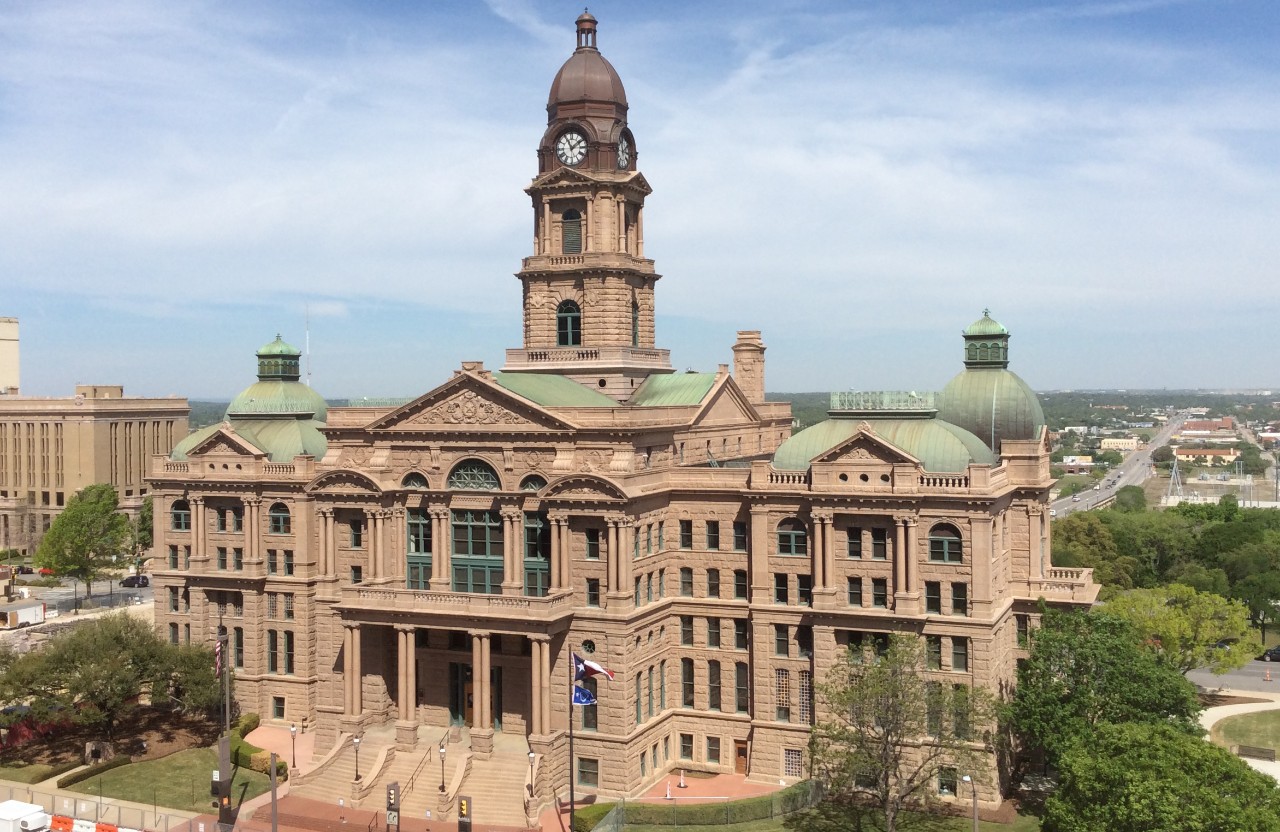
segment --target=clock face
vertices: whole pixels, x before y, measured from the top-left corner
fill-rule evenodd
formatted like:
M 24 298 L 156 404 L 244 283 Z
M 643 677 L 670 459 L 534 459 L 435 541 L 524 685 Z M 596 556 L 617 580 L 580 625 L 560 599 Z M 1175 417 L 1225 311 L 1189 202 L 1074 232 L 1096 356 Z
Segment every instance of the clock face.
M 619 139 L 617 153 L 617 167 L 620 169 L 625 169 L 629 166 L 631 155 L 631 150 L 629 140 L 624 136 Z
M 586 155 L 587 145 L 585 138 L 579 133 L 571 131 L 565 133 L 557 140 L 556 147 L 557 158 L 566 165 L 574 166 L 582 162 Z

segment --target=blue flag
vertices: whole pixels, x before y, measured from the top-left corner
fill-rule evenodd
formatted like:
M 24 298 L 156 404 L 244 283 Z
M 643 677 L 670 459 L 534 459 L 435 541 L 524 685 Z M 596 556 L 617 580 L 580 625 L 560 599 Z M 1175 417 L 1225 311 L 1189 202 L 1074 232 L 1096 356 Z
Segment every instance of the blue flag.
M 595 696 L 588 690 L 582 687 L 574 685 L 572 699 L 572 703 L 578 705 L 595 705 L 597 701 Z

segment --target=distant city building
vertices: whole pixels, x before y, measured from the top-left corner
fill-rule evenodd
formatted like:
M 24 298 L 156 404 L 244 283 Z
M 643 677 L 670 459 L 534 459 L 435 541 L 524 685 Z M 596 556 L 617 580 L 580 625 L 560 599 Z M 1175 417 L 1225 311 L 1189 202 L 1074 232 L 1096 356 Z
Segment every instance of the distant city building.
M 10 395 L 17 394 L 20 390 L 19 331 L 19 323 L 16 318 L 0 317 L 0 395 Z
M 125 397 L 121 386 L 77 385 L 74 397 L 43 397 L 0 394 L 0 548 L 13 548 L 25 554 L 33 553 L 39 541 L 69 497 L 88 485 L 107 482 L 115 487 L 126 511 L 136 512 L 148 487 L 144 480 L 153 455 L 166 453 L 187 433 L 188 403 L 186 399 Z
M 1235 432 L 1235 424 L 1232 417 L 1223 417 L 1215 420 L 1191 420 L 1184 422 L 1180 430 L 1184 434 Z
M 457 792 L 492 796 L 476 810 L 479 823 L 525 826 L 525 794 L 532 810 L 566 797 L 570 777 L 583 794 L 635 796 L 679 768 L 738 773 L 773 784 L 805 778 L 810 728 L 819 715 L 816 688 L 843 650 L 875 650 L 894 632 L 923 635 L 932 683 L 979 686 L 1006 696 L 1042 606 L 1088 607 L 1099 592 L 1088 569 L 1055 568 L 1050 563 L 1049 456 L 1043 412 L 1031 389 L 1009 370 L 1009 332 L 986 313 L 963 332 L 963 370 L 939 393 L 834 393 L 829 419 L 794 434 L 790 405 L 765 400 L 765 344 L 758 330 L 738 331 L 731 362 L 711 372 L 674 372 L 668 352 L 655 342 L 657 272 L 644 250 L 644 210 L 651 186 L 639 171 L 622 82 L 596 48 L 596 20 L 585 12 L 577 21 L 577 48 L 554 79 L 531 185 L 533 249 L 520 266 L 523 339 L 498 372 L 468 360 L 448 380 L 412 399 L 333 409 L 300 379 L 299 352 L 278 338 L 257 352 L 257 381 L 230 402 L 224 422 L 199 430 L 153 461 L 151 479 L 156 501 L 155 623 L 171 641 L 211 643 L 222 625 L 240 707 L 278 725 L 301 724 L 334 764 L 290 783 L 295 794 L 365 795 L 429 762 L 456 766 L 402 795 L 403 807 L 448 821 Z M 616 671 L 615 678 L 580 681 L 592 706 L 569 705 L 574 654 Z M 1003 756 L 992 752 L 978 787 L 984 805 L 999 804 Z M 353 793 L 349 766 L 359 736 L 370 768 Z
M 1177 460 L 1200 465 L 1215 465 L 1232 464 L 1240 457 L 1240 452 L 1234 449 L 1182 448 L 1174 448 L 1174 455 Z
M 1138 437 L 1111 437 L 1100 440 L 1100 449 L 1104 451 L 1110 450 L 1125 451 L 1132 451 L 1137 449 L 1139 442 Z

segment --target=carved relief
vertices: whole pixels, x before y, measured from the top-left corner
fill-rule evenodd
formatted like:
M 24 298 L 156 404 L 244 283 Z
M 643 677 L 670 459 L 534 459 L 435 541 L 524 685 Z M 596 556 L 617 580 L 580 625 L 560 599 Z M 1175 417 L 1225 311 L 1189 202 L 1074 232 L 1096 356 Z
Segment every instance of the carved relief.
M 487 399 L 483 398 L 474 391 L 467 390 L 433 407 L 427 409 L 410 420 L 409 424 L 419 425 L 428 424 L 466 424 L 487 425 L 510 424 L 527 424 L 528 420 Z
M 373 448 L 360 446 L 361 447 L 354 447 L 344 448 L 341 460 L 342 467 L 353 468 L 359 468 L 367 466 L 373 454 Z
M 607 452 L 598 450 L 584 452 L 581 456 L 577 470 L 586 473 L 593 473 L 602 470 L 606 464 L 606 458 Z
M 545 471 L 550 464 L 553 457 L 552 453 L 533 451 L 524 451 L 518 453 L 516 457 L 518 463 L 524 470 L 533 471 Z

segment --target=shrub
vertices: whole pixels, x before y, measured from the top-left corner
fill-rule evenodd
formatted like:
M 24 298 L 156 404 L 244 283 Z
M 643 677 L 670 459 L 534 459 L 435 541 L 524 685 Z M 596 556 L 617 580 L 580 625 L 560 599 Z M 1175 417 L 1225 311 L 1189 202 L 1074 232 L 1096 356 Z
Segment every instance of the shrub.
M 47 780 L 64 774 L 78 768 L 83 764 L 78 760 L 73 760 L 55 765 L 47 772 L 43 779 Z
M 260 716 L 256 713 L 245 713 L 236 721 L 235 732 L 242 739 L 254 730 L 260 725 Z
M 615 807 L 615 803 L 597 803 L 575 810 L 573 832 L 589 832 Z
M 271 767 L 270 762 L 271 752 L 264 750 L 257 750 L 250 755 L 250 762 L 249 766 L 252 770 L 269 775 Z M 277 777 L 283 779 L 287 779 L 288 768 L 287 763 L 283 760 L 277 759 L 276 764 Z M 252 747 L 245 743 L 245 749 Z
M 110 770 L 133 762 L 130 756 L 124 755 L 119 755 L 108 761 L 72 772 L 57 780 L 57 788 L 64 788 L 91 778 Z

